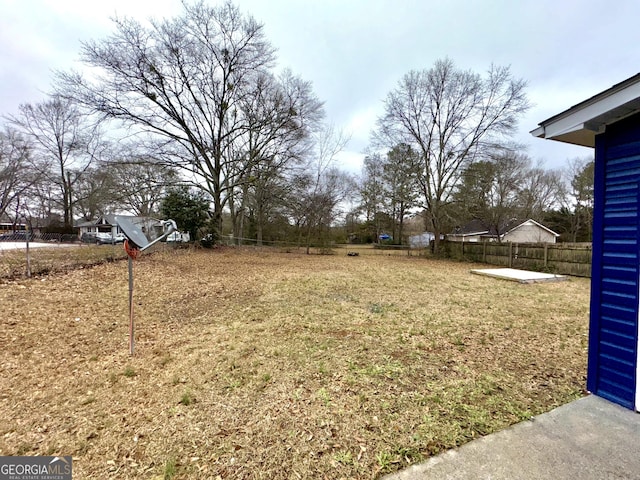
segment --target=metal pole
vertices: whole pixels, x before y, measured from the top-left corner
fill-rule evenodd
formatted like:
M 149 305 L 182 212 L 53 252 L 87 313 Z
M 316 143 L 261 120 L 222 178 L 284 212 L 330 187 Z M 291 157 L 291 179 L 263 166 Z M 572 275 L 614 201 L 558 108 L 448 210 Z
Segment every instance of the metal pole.
M 130 338 L 129 345 L 130 355 L 134 355 L 134 327 L 133 304 L 133 261 L 131 257 L 128 257 L 129 288 L 129 305 L 130 321 L 129 332 Z
M 31 264 L 30 251 L 29 238 L 31 230 L 27 228 L 25 234 L 26 232 L 26 264 L 27 270 L 26 272 L 27 278 L 31 278 Z

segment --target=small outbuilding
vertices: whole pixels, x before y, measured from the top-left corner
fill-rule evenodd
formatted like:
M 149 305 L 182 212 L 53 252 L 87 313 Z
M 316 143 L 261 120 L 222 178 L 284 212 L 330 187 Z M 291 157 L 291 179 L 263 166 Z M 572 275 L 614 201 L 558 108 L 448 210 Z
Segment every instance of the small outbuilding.
M 595 148 L 594 211 L 592 273 L 587 389 L 597 395 L 634 410 L 640 410 L 639 310 L 640 264 L 640 73 L 540 123 L 538 128 L 530 132 L 537 137 Z

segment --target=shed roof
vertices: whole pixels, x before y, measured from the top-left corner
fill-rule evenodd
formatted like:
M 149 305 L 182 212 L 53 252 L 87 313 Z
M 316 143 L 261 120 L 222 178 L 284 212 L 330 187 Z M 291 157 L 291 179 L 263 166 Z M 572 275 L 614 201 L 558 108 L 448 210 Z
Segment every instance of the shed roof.
M 472 236 L 484 234 L 489 233 L 489 226 L 485 222 L 480 219 L 472 219 L 472 220 L 464 225 L 457 227 L 451 235 L 458 236 Z
M 561 235 L 556 232 L 552 230 L 544 225 L 532 219 L 529 219 L 525 221 L 520 223 L 506 232 L 505 231 L 505 235 L 514 231 L 528 224 L 529 225 L 534 225 L 541 229 L 545 230 L 546 231 L 552 235 L 556 237 L 559 237 Z
M 529 132 L 534 136 L 541 138 L 550 139 L 582 146 L 595 147 L 595 135 L 604 132 L 607 126 L 633 114 L 640 112 L 640 73 L 639 73 L 580 103 L 540 123 L 538 128 Z

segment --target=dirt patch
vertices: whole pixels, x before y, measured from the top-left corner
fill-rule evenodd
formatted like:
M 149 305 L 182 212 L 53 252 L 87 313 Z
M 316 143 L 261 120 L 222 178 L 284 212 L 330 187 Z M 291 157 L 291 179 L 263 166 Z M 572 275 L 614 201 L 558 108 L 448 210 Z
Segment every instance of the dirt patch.
M 314 256 L 256 251 L 177 251 L 144 256 L 135 263 L 136 356 L 128 356 L 127 263 L 115 262 L 35 280 L 1 284 L 0 381 L 0 455 L 73 455 L 77 478 L 373 478 L 570 401 L 583 393 L 586 359 L 589 280 L 575 279 L 557 284 L 519 285 L 471 275 L 467 264 L 393 256 Z

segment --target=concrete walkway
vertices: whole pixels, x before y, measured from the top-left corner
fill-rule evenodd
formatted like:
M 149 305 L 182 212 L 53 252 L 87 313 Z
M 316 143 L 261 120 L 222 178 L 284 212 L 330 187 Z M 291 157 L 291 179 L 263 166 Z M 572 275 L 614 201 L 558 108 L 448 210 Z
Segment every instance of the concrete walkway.
M 571 480 L 640 479 L 640 414 L 626 409 L 595 396 L 588 396 L 499 432 L 471 442 L 457 449 L 451 450 L 398 473 L 386 476 L 386 480 L 538 480 L 542 479 Z

